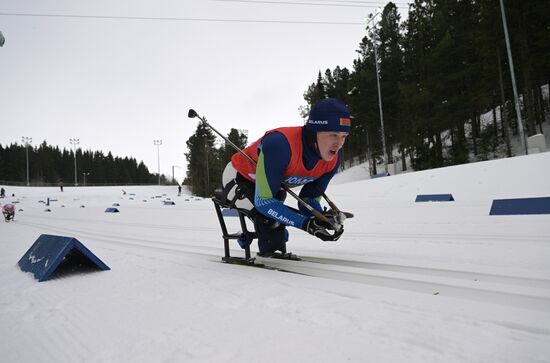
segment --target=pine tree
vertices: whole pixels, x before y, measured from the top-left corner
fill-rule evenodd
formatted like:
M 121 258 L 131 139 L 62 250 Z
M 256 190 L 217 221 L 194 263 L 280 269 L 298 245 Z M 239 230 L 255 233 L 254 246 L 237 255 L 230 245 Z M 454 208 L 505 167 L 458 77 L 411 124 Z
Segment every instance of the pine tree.
M 248 139 L 246 135 L 238 130 L 233 128 L 232 127 L 227 137 L 228 139 L 240 149 L 243 150 L 247 145 Z M 220 151 L 221 153 L 221 163 L 224 167 L 230 160 L 233 155 L 237 152 L 232 146 L 227 143 L 226 142 Z
M 199 196 L 206 197 L 210 195 L 219 185 L 212 183 L 221 176 L 215 174 L 220 170 L 216 163 L 218 153 L 214 146 L 216 138 L 208 126 L 200 121 L 194 134 L 188 139 L 186 143 L 188 150 L 186 154 L 187 164 L 187 176 L 190 182 L 192 193 Z
M 403 54 L 401 46 L 402 41 L 400 31 L 400 17 L 396 5 L 390 2 L 383 10 L 378 31 L 380 74 L 380 84 L 384 114 L 384 129 L 386 140 L 386 144 L 388 159 L 387 163 L 393 163 L 393 147 L 399 138 L 399 133 L 401 129 L 399 120 L 402 115 L 399 110 L 400 88 L 400 84 L 403 72 Z
M 321 100 L 326 98 L 326 93 L 325 86 L 320 70 L 318 74 L 317 82 L 310 85 L 307 90 L 304 94 L 304 98 L 308 106 L 301 108 L 301 117 L 306 118 L 309 113 L 311 106 Z

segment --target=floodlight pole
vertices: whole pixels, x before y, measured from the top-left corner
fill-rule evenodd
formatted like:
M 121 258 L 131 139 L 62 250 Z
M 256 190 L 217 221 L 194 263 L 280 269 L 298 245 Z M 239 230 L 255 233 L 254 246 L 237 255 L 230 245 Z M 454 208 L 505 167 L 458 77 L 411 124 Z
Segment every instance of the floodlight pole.
M 375 61 L 377 84 L 378 93 L 379 109 L 381 128 L 382 140 L 384 155 L 384 167 L 386 172 L 388 172 L 388 156 L 386 146 L 385 134 L 384 125 L 383 114 L 382 99 L 380 83 L 379 74 L 378 54 L 377 50 L 377 46 L 375 40 L 375 36 L 374 30 L 371 30 L 371 34 L 373 42 L 373 46 L 375 55 Z M 368 21 L 372 22 L 380 13 L 378 12 Z
M 78 186 L 77 181 L 77 169 L 76 152 L 76 148 L 80 141 L 78 140 L 80 139 L 73 138 L 75 139 L 71 138 L 69 140 L 71 145 L 75 146 L 74 147 L 74 168 L 75 180 L 74 185 L 75 187 Z
M 175 178 L 175 174 L 174 169 L 176 168 L 180 168 L 180 166 L 178 165 L 172 165 L 172 180 L 173 182 L 176 181 Z
M 32 138 L 23 136 L 22 138 L 22 142 L 25 144 L 26 154 L 26 172 L 27 180 L 26 185 L 28 186 L 30 185 L 29 178 L 29 166 L 28 147 L 31 142 L 32 144 Z
M 157 146 L 157 150 L 158 168 L 158 185 L 162 184 L 160 182 L 160 145 L 162 145 L 162 140 L 160 139 L 158 140 L 153 140 L 155 146 Z
M 207 175 L 206 182 L 207 182 L 206 187 L 206 195 L 208 195 L 209 191 L 209 165 L 208 160 L 209 154 L 207 148 L 207 138 L 205 138 L 205 142 L 204 147 L 205 151 L 206 169 L 206 177 Z
M 500 4 L 503 26 L 506 44 L 510 70 L 513 91 L 515 103 L 516 116 L 518 121 L 518 127 L 522 146 L 526 156 L 528 153 L 528 149 L 525 137 L 518 96 L 516 84 L 514 68 L 509 38 L 506 18 L 503 0 L 500 0 Z

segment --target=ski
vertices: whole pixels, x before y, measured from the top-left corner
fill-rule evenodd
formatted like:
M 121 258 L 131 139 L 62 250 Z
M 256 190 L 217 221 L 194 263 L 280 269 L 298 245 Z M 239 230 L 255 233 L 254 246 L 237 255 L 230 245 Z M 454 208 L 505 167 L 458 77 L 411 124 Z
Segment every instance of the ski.
M 269 262 L 276 262 L 277 260 L 296 261 L 301 261 L 298 256 L 290 253 L 280 254 L 282 253 L 275 253 L 268 256 L 263 256 L 257 255 L 257 257 L 250 258 L 238 257 L 222 257 L 222 262 L 226 263 L 255 268 L 270 270 L 309 276 L 309 275 L 302 273 L 289 270 L 282 268 L 269 265 Z

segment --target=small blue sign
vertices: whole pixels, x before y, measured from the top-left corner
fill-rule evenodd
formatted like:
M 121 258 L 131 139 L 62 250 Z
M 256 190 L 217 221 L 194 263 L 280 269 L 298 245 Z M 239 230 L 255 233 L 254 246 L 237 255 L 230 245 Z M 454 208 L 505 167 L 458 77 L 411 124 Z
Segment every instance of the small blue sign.
M 501 199 L 493 200 L 489 215 L 521 215 L 544 214 L 550 214 L 550 197 L 538 197 L 536 198 L 527 198 L 505 199 Z
M 378 173 L 370 176 L 371 179 L 374 179 L 382 177 L 390 176 L 390 173 L 386 171 L 383 172 L 379 173 Z
M 417 195 L 416 198 L 415 202 L 439 202 L 444 201 L 442 202 L 450 201 L 454 201 L 452 194 L 427 194 L 423 195 Z

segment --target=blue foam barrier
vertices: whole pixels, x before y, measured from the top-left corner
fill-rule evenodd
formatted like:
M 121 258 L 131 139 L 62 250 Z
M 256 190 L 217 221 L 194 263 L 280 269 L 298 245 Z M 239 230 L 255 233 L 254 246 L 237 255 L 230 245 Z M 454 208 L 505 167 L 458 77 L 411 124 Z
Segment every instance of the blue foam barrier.
M 521 215 L 544 214 L 550 214 L 550 197 L 538 197 L 534 198 L 526 198 L 504 199 L 499 199 L 493 200 L 489 215 Z
M 235 209 L 231 209 L 225 208 L 223 209 L 222 210 L 222 214 L 223 216 L 232 217 L 238 217 L 238 211 Z
M 383 177 L 390 176 L 389 172 L 385 171 L 385 172 L 378 173 L 370 176 L 371 180 L 372 179 Z
M 452 194 L 430 194 L 420 195 L 420 194 L 416 196 L 416 198 L 415 202 L 430 202 L 449 201 L 454 201 Z
M 111 208 L 107 208 L 105 211 L 105 213 L 117 213 L 120 211 L 116 208 L 115 208 L 109 207 Z
M 64 260 L 68 262 L 75 261 L 74 267 L 93 266 L 100 270 L 110 270 L 110 268 L 97 257 L 77 239 L 70 237 L 42 234 L 34 243 L 25 254 L 17 263 L 23 272 L 31 272 L 39 282 L 47 281 Z
M 163 201 L 164 205 L 175 205 L 175 202 L 173 201 L 164 201 L 164 203 Z

